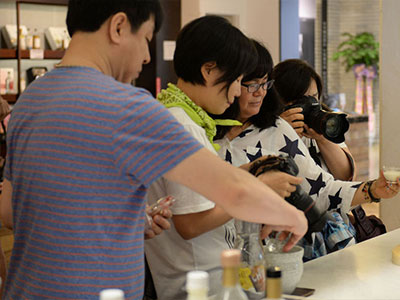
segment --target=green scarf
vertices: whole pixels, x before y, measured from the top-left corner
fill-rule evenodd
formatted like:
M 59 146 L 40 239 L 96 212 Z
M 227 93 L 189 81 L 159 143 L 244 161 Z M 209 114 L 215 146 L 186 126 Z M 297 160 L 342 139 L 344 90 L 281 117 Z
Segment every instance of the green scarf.
M 173 84 L 169 83 L 168 88 L 163 90 L 157 95 L 157 99 L 167 108 L 174 107 L 179 107 L 183 109 L 186 113 L 193 121 L 204 129 L 209 140 L 213 146 L 216 151 L 218 151 L 220 147 L 219 145 L 214 143 L 213 140 L 217 132 L 216 127 L 217 125 L 230 126 L 238 126 L 242 125 L 239 121 L 233 120 L 222 120 L 218 119 L 214 120 L 207 114 L 207 112 L 197 105 L 181 90 L 177 86 Z

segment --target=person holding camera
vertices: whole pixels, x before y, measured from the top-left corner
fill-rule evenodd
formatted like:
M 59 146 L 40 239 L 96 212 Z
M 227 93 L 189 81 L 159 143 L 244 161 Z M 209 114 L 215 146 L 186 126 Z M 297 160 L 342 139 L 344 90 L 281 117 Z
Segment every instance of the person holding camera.
M 383 174 L 376 180 L 364 182 L 356 182 L 336 180 L 332 175 L 317 165 L 299 136 L 289 123 L 279 116 L 282 111 L 282 104 L 274 87 L 274 81 L 272 77 L 273 63 L 272 58 L 268 50 L 258 42 L 254 41 L 258 54 L 258 66 L 252 73 L 245 76 L 242 81 L 242 94 L 222 115 L 216 117 L 220 119 L 235 119 L 241 122 L 242 126 L 218 126 L 215 142 L 221 146 L 218 154 L 227 161 L 236 166 L 254 161 L 265 155 L 282 155 L 292 158 L 299 169 L 298 176 L 303 179 L 299 187 L 315 200 L 315 205 L 319 212 L 325 212 L 333 210 L 338 212 L 327 224 L 325 230 L 328 234 L 317 232 L 311 236 L 311 242 L 303 239 L 301 243 L 305 247 L 304 260 L 312 259 L 344 247 L 354 242 L 354 235 L 348 225 L 348 220 L 344 219 L 351 206 L 370 201 L 378 201 L 382 198 L 390 198 L 397 194 L 399 189 L 398 183 L 391 186 L 387 184 Z M 332 238 L 336 234 L 340 239 Z
M 306 96 L 311 96 L 319 101 L 322 91 L 322 82 L 320 77 L 308 63 L 299 59 L 289 59 L 279 63 L 274 67 L 272 75 L 275 81 L 274 85 L 281 99 L 285 106 L 294 108 L 286 109 L 279 115 L 293 127 L 308 149 L 315 162 L 325 170 L 331 173 L 335 179 L 344 180 L 352 180 L 355 178 L 356 168 L 353 158 L 348 148 L 344 142 L 336 143 L 324 136 L 324 134 L 318 132 L 304 121 L 303 107 L 296 107 L 296 102 Z M 324 110 L 329 111 L 327 106 L 321 103 Z

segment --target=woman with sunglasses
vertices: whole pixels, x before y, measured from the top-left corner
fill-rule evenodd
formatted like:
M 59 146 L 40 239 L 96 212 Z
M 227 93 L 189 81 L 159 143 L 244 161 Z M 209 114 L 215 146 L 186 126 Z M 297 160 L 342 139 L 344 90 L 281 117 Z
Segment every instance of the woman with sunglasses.
M 303 260 L 307 261 L 355 243 L 353 233 L 347 224 L 346 214 L 351 206 L 371 201 L 378 201 L 382 198 L 390 198 L 397 194 L 399 187 L 398 183 L 393 186 L 388 186 L 382 174 L 377 180 L 360 183 L 336 180 L 332 175 L 324 170 L 315 163 L 308 150 L 294 129 L 286 121 L 279 117 L 282 110 L 282 105 L 275 90 L 271 75 L 273 67 L 273 62 L 270 54 L 267 49 L 258 42 L 254 41 L 258 54 L 259 61 L 256 70 L 242 79 L 242 95 L 227 109 L 223 115 L 218 116 L 219 119 L 237 119 L 244 125 L 232 127 L 219 125 L 215 142 L 220 145 L 219 155 L 227 161 L 236 166 L 251 162 L 264 155 L 285 155 L 293 158 L 299 169 L 299 175 L 303 180 L 299 186 L 316 201 L 316 207 L 321 211 L 338 211 L 327 224 L 322 232 L 313 233 L 311 243 L 302 238 L 301 244 L 305 249 Z

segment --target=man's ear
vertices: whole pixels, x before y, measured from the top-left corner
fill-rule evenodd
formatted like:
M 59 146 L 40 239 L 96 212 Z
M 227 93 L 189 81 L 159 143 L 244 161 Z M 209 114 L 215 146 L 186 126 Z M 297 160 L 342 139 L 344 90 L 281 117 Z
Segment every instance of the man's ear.
M 213 72 L 211 71 L 217 67 L 216 62 L 207 62 L 203 64 L 201 68 L 201 72 L 203 77 L 207 84 L 207 82 L 213 81 L 212 79 L 215 77 Z
M 109 23 L 109 27 L 108 29 L 111 42 L 114 43 L 119 44 L 126 33 L 131 31 L 131 26 L 126 14 L 122 12 L 119 12 L 111 17 Z

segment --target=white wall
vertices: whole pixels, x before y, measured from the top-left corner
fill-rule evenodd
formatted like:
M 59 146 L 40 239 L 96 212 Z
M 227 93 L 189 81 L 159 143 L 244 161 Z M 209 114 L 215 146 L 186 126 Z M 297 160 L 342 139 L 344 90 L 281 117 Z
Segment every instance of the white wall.
M 400 1 L 396 0 L 381 0 L 381 26 L 380 75 L 380 165 L 400 166 L 400 129 L 399 122 L 400 100 L 400 87 L 399 83 L 400 73 L 400 20 L 399 16 L 400 6 Z M 392 230 L 400 227 L 400 197 L 399 195 L 394 198 L 389 200 L 382 200 L 380 207 L 380 215 L 388 230 Z
M 226 16 L 231 16 L 230 20 L 233 20 L 234 25 L 243 31 L 248 36 L 259 40 L 265 44 L 270 51 L 275 63 L 279 61 L 279 4 L 279 0 L 192 0 L 182 0 L 182 27 L 195 18 L 209 14 L 214 14 Z
M 315 19 L 316 17 L 316 0 L 299 0 L 299 17 L 302 18 L 308 18 Z

